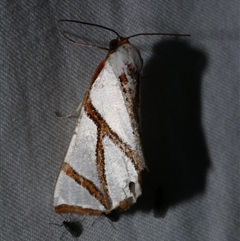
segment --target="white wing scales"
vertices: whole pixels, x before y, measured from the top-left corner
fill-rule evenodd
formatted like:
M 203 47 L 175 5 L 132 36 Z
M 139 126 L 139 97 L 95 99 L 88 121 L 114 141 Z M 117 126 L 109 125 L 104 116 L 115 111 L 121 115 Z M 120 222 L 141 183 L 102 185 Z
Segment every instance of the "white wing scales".
M 82 113 L 78 121 L 68 150 L 65 158 L 64 162 L 69 163 L 74 170 L 78 173 L 83 175 L 90 180 L 101 190 L 101 186 L 98 175 L 96 163 L 96 148 L 97 138 L 96 140 L 97 132 L 97 128 L 93 121 L 88 117 L 82 108 Z
M 58 182 L 55 192 L 55 198 L 54 203 L 58 205 L 62 205 L 66 204 L 74 206 L 80 206 L 84 208 L 94 209 L 98 209 L 99 210 L 104 211 L 105 209 L 101 203 L 95 198 L 82 186 L 77 184 L 73 179 L 68 176 L 62 171 L 61 171 L 59 175 Z
M 92 86 L 90 93 L 90 97 L 93 105 L 97 110 L 113 131 L 118 134 L 121 139 L 123 140 L 135 150 L 135 139 L 133 134 L 132 129 L 130 118 L 126 107 L 121 88 L 119 81 L 115 75 L 113 69 L 110 65 L 108 61 L 106 61 L 105 66 L 103 70 Z
M 104 145 L 105 167 L 109 194 L 112 200 L 113 209 L 117 207 L 121 201 L 125 199 L 130 197 L 134 198 L 132 193 L 129 192 L 129 183 L 134 181 L 134 183 L 138 181 L 138 174 L 134 168 L 133 164 L 132 164 L 130 159 L 108 138 L 104 138 Z
M 122 202 L 131 198 L 134 203 L 139 195 L 141 195 L 141 188 L 139 182 L 139 176 L 144 167 L 144 161 L 139 136 L 137 123 L 131 115 L 132 111 L 129 106 L 134 105 L 132 97 L 128 105 L 126 102 L 130 95 L 135 96 L 136 90 L 136 81 L 128 72 L 128 68 L 137 69 L 141 68 L 141 58 L 136 49 L 129 44 L 121 45 L 121 46 L 106 59 L 104 66 L 92 85 L 84 100 L 82 109 L 61 170 L 56 184 L 54 196 L 54 204 L 56 212 L 70 212 L 96 214 L 103 212 L 108 213 L 115 208 L 120 207 Z M 119 78 L 122 73 L 128 82 L 125 89 Z M 131 93 L 123 93 L 130 89 Z M 129 188 L 133 185 L 133 190 Z

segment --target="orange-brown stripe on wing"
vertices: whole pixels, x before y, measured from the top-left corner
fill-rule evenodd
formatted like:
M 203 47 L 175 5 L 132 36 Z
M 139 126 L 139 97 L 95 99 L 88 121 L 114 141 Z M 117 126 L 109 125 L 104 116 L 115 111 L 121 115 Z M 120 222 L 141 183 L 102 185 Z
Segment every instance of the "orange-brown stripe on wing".
M 93 215 L 101 215 L 102 213 L 102 211 L 86 208 L 84 208 L 79 206 L 63 204 L 61 205 L 60 205 L 56 207 L 55 208 L 55 212 L 58 213 L 76 213 L 82 215 L 86 214 Z
M 126 97 L 125 98 L 126 103 L 128 107 L 127 110 L 130 116 L 130 117 L 132 120 L 136 118 L 138 116 L 134 113 L 133 108 L 131 96 L 129 92 L 129 89 L 127 85 L 128 85 L 128 80 L 125 74 L 123 72 L 119 77 L 119 78 L 123 92 Z
M 105 200 L 106 209 L 109 210 L 111 210 L 112 206 L 112 202 L 108 192 L 106 177 L 105 170 L 105 160 L 104 155 L 103 140 L 104 134 L 98 129 L 98 134 L 96 151 L 97 161 L 98 170 L 102 187 Z
M 104 132 L 102 128 L 102 126 L 99 120 L 99 116 L 100 116 L 93 106 L 93 109 L 89 102 L 90 101 L 89 97 L 89 93 L 85 98 L 84 106 L 87 116 L 96 124 L 97 128 L 97 136 L 96 155 L 96 163 L 99 176 L 103 191 L 103 194 L 105 202 L 105 206 L 107 210 L 111 210 L 112 206 L 112 202 L 108 192 L 106 177 L 105 172 L 105 166 L 104 153 L 103 142 Z
M 90 82 L 90 89 L 92 85 L 97 78 L 100 73 L 105 65 L 106 59 L 104 59 L 104 60 L 100 62 L 100 63 L 96 69 L 94 73 Z
M 128 107 L 127 109 L 132 120 L 139 121 L 139 81 L 140 75 L 138 70 L 130 64 L 127 65 L 128 74 L 132 79 L 132 80 L 129 81 L 125 73 L 122 73 L 119 77 L 119 78 L 123 93 L 125 97 L 126 103 Z M 133 97 L 132 94 L 132 90 L 133 89 L 129 88 L 129 82 L 131 81 L 131 82 L 135 81 L 135 86 L 134 87 L 135 91 L 135 95 Z M 132 83 L 133 84 L 134 86 L 134 83 Z
M 136 170 L 140 171 L 142 170 L 142 166 L 139 161 L 137 157 L 133 152 L 128 144 L 124 143 L 118 135 L 113 131 L 111 129 L 104 119 L 102 117 L 95 108 L 92 104 L 88 92 L 88 94 L 85 99 L 84 105 L 86 113 L 88 114 L 89 118 L 91 118 L 98 127 L 98 132 L 99 130 L 102 136 L 106 135 L 110 137 L 112 139 L 116 146 L 117 146 L 124 152 L 127 157 L 129 157 L 134 166 L 135 166 Z
M 66 174 L 67 175 L 73 179 L 80 185 L 87 189 L 91 195 L 98 199 L 101 204 L 107 209 L 107 205 L 106 205 L 104 197 L 100 190 L 98 189 L 94 183 L 83 176 L 77 173 L 69 164 L 64 162 L 62 166 L 62 169 Z

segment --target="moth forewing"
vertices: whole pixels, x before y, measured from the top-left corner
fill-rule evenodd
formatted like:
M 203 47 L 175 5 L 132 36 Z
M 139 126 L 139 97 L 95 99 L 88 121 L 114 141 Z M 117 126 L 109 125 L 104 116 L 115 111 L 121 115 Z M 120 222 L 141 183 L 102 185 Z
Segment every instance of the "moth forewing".
M 129 43 L 128 38 L 118 38 L 115 48 L 110 49 L 106 59 L 100 63 L 90 83 L 90 87 L 85 96 L 78 120 L 65 158 L 56 184 L 54 196 L 54 204 L 56 212 L 66 212 L 83 214 L 98 215 L 102 213 L 108 214 L 115 209 L 125 210 L 135 203 L 139 195 L 141 195 L 140 177 L 141 173 L 145 166 L 139 133 L 138 119 L 139 109 L 138 97 L 139 93 L 139 84 L 142 67 L 142 60 L 139 51 Z

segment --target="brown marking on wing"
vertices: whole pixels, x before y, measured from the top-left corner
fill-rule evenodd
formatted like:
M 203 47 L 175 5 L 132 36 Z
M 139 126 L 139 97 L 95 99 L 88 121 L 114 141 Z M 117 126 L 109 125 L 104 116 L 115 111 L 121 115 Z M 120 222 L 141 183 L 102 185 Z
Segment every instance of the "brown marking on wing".
M 96 151 L 96 162 L 99 178 L 102 186 L 104 199 L 106 209 L 111 211 L 112 203 L 112 202 L 108 192 L 106 177 L 105 170 L 105 165 L 104 154 L 103 143 L 104 131 L 102 128 L 101 121 L 98 120 L 102 118 L 101 117 L 100 115 L 91 104 L 89 97 L 89 95 L 88 94 L 85 100 L 84 105 L 84 106 L 87 116 L 96 124 L 97 128 L 97 143 L 95 153 Z
M 132 206 L 133 202 L 133 198 L 132 197 L 128 197 L 130 198 L 124 200 L 119 203 L 118 209 L 121 211 L 126 211 L 127 210 Z
M 63 204 L 61 205 L 60 205 L 56 207 L 55 208 L 55 212 L 58 213 L 76 213 L 82 215 L 88 214 L 91 215 L 101 215 L 102 213 L 102 211 L 86 208 L 83 208 L 79 206 Z
M 136 66 L 135 68 L 132 64 L 128 63 L 127 66 L 128 74 L 134 79 L 135 79 L 138 72 L 136 68 Z
M 139 109 L 138 92 L 139 94 L 138 87 L 138 79 L 136 79 L 136 93 L 133 99 L 131 95 L 131 90 L 128 85 L 129 82 L 125 73 L 122 73 L 119 77 L 119 78 L 123 92 L 124 92 L 125 99 L 127 107 L 127 110 L 133 122 L 135 119 L 138 123 L 139 116 L 138 111 L 139 113 L 138 107 Z M 133 104 L 134 102 L 134 106 Z
M 64 162 L 62 166 L 62 172 L 63 170 L 66 174 L 67 175 L 73 179 L 80 185 L 87 189 L 91 195 L 98 199 L 101 204 L 106 208 L 107 208 L 105 202 L 103 195 L 99 189 L 98 189 L 94 183 L 83 176 L 77 173 L 69 164 Z
M 124 94 L 125 93 L 128 93 L 128 88 L 127 87 L 128 81 L 126 76 L 123 72 L 119 77 L 120 82 L 123 89 Z
M 65 172 L 68 175 L 72 178 L 78 183 L 87 189 L 89 193 L 99 200 L 99 201 L 106 209 L 105 213 L 107 214 L 111 212 L 112 208 L 112 202 L 108 192 L 105 170 L 104 154 L 103 141 L 104 136 L 107 135 L 114 143 L 131 161 L 139 174 L 139 182 L 141 177 L 140 173 L 143 168 L 142 164 L 132 150 L 130 146 L 123 141 L 109 126 L 103 118 L 98 112 L 92 104 L 89 95 L 91 87 L 97 78 L 104 67 L 107 59 L 113 52 L 117 51 L 118 46 L 129 42 L 127 38 L 123 38 L 121 37 L 118 41 L 117 45 L 113 48 L 109 50 L 106 58 L 100 63 L 95 71 L 93 76 L 91 80 L 89 89 L 85 94 L 83 106 L 86 113 L 89 118 L 96 124 L 97 128 L 96 162 L 99 176 L 103 191 L 103 193 L 89 180 L 85 178 L 79 174 L 75 171 L 65 162 L 62 168 Z M 123 91 L 126 95 L 126 100 L 129 106 L 131 106 L 129 114 L 132 120 L 138 120 L 138 112 L 139 104 L 138 100 L 139 90 L 139 72 L 131 65 L 127 65 L 128 73 L 131 77 L 137 81 L 135 97 L 132 100 L 131 95 L 131 91 L 128 87 L 128 79 L 124 73 L 119 77 Z M 101 215 L 103 211 L 86 208 L 79 206 L 63 204 L 54 208 L 57 213 L 63 213 L 61 212 L 95 215 Z M 122 200 L 116 208 L 118 208 L 123 211 L 128 209 L 132 204 L 132 197 Z
M 104 61 L 101 61 L 94 73 L 90 82 L 90 89 L 92 85 L 97 78 L 100 73 L 104 67 L 105 65 L 106 59 L 102 60 Z
M 112 130 L 103 118 L 98 112 L 92 104 L 89 95 L 89 93 L 86 97 L 84 104 L 84 108 L 90 119 L 92 119 L 95 124 L 97 125 L 98 129 L 101 134 L 101 136 L 107 135 L 113 141 L 115 145 L 119 147 L 131 161 L 137 171 L 141 171 L 142 170 L 142 166 L 139 161 L 138 158 L 131 149 L 131 147 L 122 140 L 117 134 L 117 133 Z M 104 159 L 103 157 L 102 160 Z

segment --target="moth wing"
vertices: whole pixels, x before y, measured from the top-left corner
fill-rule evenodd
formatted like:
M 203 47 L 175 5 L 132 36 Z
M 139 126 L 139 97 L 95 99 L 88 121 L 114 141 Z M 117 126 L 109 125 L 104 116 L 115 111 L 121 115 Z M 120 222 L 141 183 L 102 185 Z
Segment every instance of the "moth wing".
M 138 130 L 138 125 L 136 120 L 136 116 L 131 115 L 134 111 L 130 108 L 134 106 L 134 99 L 131 98 L 124 88 L 124 83 L 121 82 L 120 76 L 123 76 L 132 86 L 133 91 L 136 87 L 136 80 L 133 80 L 127 71 L 127 65 L 122 64 L 122 69 L 116 70 L 113 62 L 107 60 L 105 64 L 104 71 L 100 72 L 98 77 L 93 84 L 90 91 L 90 97 L 92 104 L 105 122 L 106 122 L 113 135 L 114 136 L 105 135 L 103 139 L 103 144 L 105 164 L 105 173 L 108 185 L 109 194 L 112 200 L 113 209 L 119 205 L 124 200 L 132 199 L 133 204 L 141 193 L 141 190 L 139 182 L 139 173 L 144 167 L 143 162 L 143 157 Z M 132 185 L 133 190 L 131 190 L 130 185 Z M 115 62 L 118 58 L 114 58 Z
M 129 95 L 123 87 L 119 78 L 121 73 L 128 80 L 132 81 L 131 76 L 127 74 L 126 63 L 123 61 L 119 66 L 113 62 L 119 60 L 112 54 L 104 63 L 100 72 L 92 84 L 85 97 L 81 111 L 61 170 L 56 184 L 54 196 L 54 204 L 56 212 L 71 212 L 95 214 L 99 212 L 104 212 L 108 213 L 118 207 L 125 209 L 121 203 L 125 202 L 127 208 L 136 201 L 137 197 L 141 194 L 141 190 L 139 182 L 139 175 L 144 166 L 137 123 L 133 116 L 131 108 L 134 104 Z M 132 86 L 134 90 L 137 86 Z M 128 84 L 124 86 L 131 86 Z
M 93 196 L 89 190 L 81 184 L 82 181 L 89 182 L 88 184 L 94 188 L 92 189 L 101 193 L 102 190 L 98 174 L 96 163 L 96 158 L 95 154 L 96 146 L 97 127 L 87 115 L 83 107 L 78 118 L 76 126 L 66 155 L 55 187 L 54 198 L 54 206 L 57 207 L 63 205 L 74 206 L 78 206 L 84 209 L 94 209 L 98 210 L 103 211 L 105 210 L 104 206 L 100 203 L 98 199 Z M 71 167 L 72 168 L 68 168 L 67 164 Z

